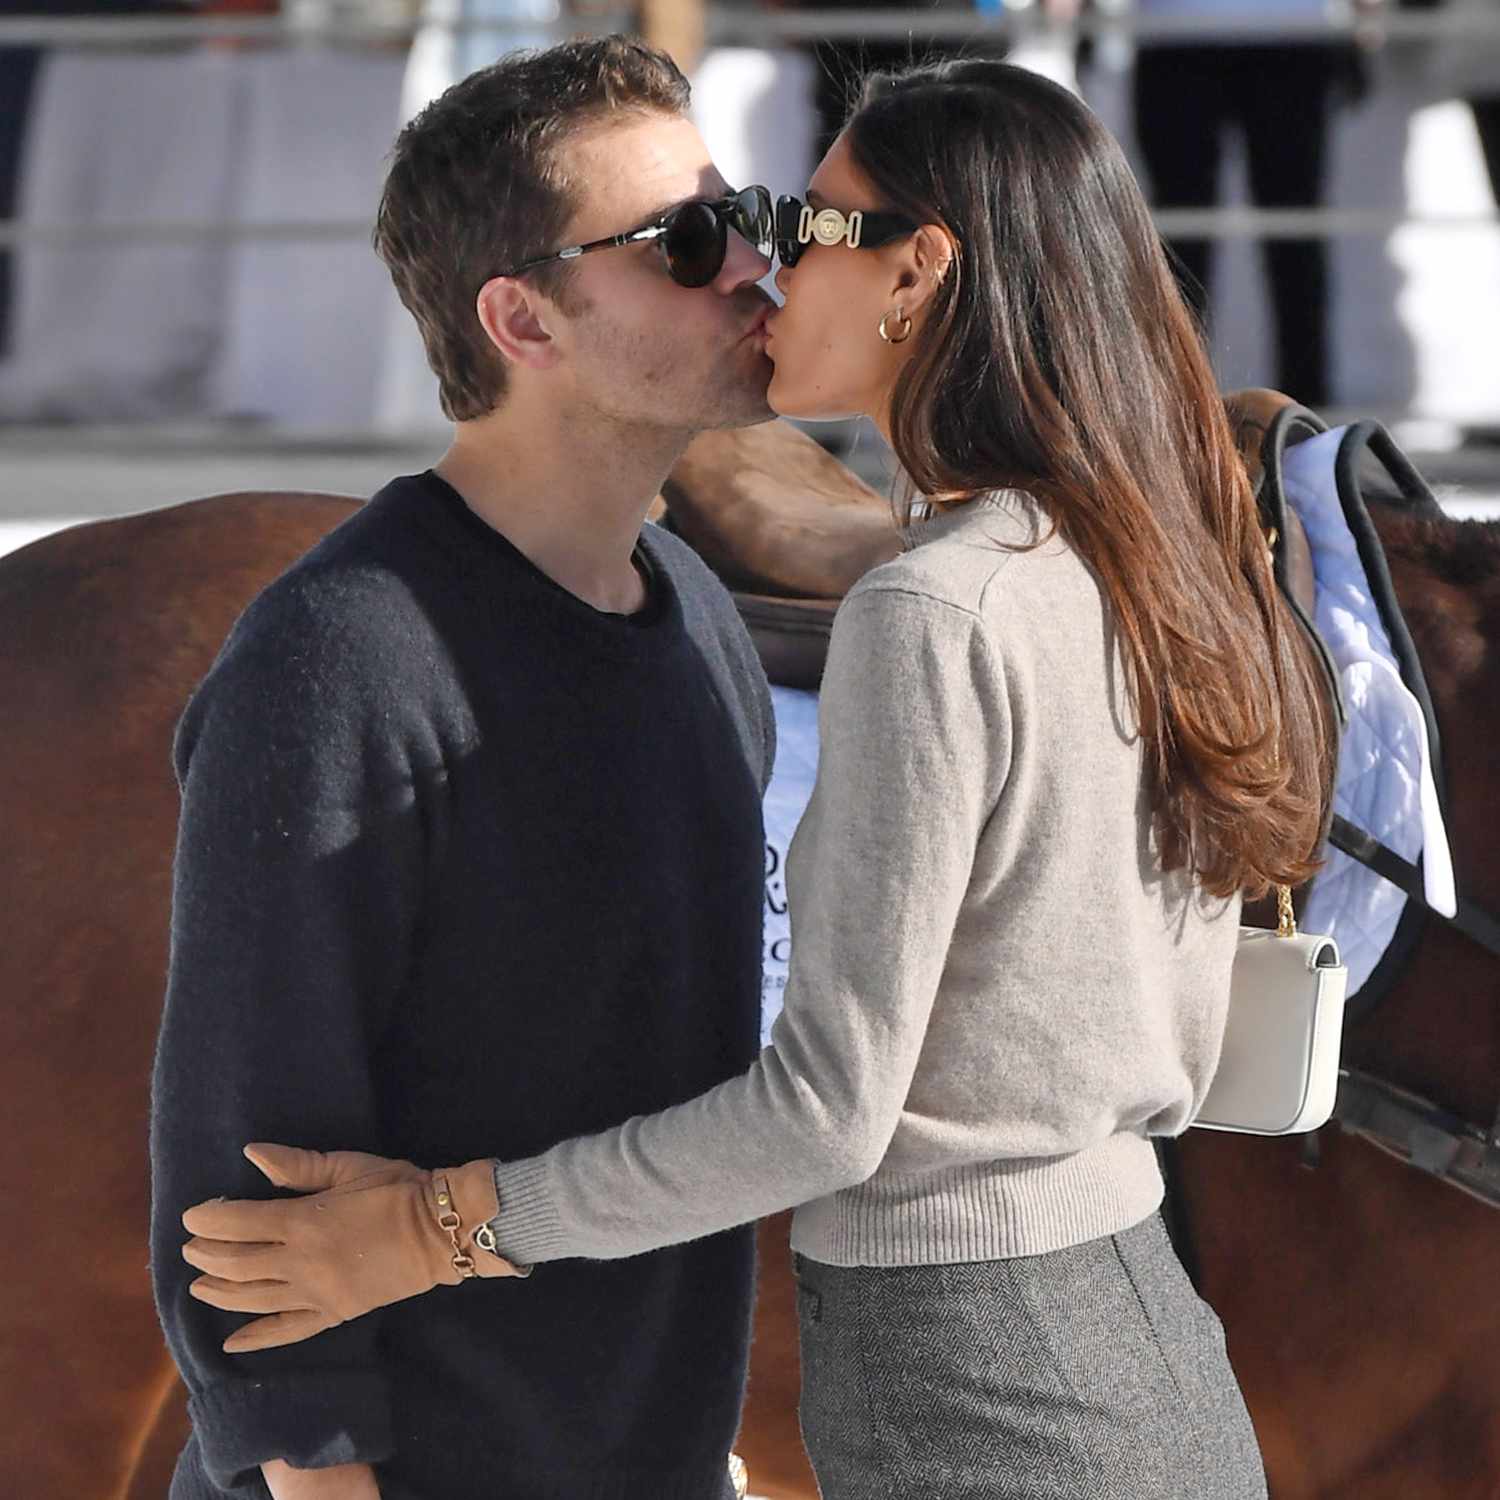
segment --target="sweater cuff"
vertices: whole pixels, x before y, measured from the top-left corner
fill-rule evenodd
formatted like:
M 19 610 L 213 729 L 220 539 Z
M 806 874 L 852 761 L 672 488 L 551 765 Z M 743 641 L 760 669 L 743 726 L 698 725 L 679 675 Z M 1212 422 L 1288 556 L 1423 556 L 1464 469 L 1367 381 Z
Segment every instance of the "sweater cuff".
M 529 1266 L 546 1261 L 569 1258 L 564 1232 L 549 1190 L 546 1156 L 539 1156 L 512 1163 L 495 1162 L 494 1175 L 500 1212 L 490 1221 L 499 1254 L 516 1265 Z
M 388 1386 L 383 1376 L 370 1371 L 321 1370 L 218 1383 L 191 1396 L 189 1409 L 206 1472 L 214 1483 L 227 1490 L 245 1484 L 263 1462 L 279 1458 L 298 1468 L 318 1468 L 355 1463 L 374 1464 L 390 1458 L 395 1450 Z

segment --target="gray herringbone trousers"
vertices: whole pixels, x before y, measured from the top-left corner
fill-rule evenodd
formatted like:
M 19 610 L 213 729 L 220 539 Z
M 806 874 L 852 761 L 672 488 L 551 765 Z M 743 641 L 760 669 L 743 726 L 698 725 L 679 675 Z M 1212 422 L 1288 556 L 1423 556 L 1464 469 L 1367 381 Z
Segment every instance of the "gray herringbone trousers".
M 796 1257 L 803 1369 L 802 1428 L 824 1500 L 1265 1500 L 1263 1467 L 1247 1411 L 1227 1359 L 1219 1320 L 1193 1290 L 1156 1216 L 1122 1233 L 1044 1255 L 1002 1261 L 909 1267 L 835 1267 Z

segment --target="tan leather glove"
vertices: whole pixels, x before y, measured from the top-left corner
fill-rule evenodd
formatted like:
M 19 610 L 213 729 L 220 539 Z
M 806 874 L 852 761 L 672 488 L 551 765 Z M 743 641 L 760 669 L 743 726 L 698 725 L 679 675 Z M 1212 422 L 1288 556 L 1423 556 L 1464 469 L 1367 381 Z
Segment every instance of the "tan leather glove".
M 181 1221 L 194 1237 L 183 1246 L 183 1259 L 204 1273 L 188 1287 L 194 1297 L 222 1309 L 263 1315 L 231 1334 L 222 1347 L 231 1354 L 295 1343 L 382 1306 L 473 1277 L 523 1276 L 529 1274 L 485 1247 L 487 1221 L 499 1212 L 491 1161 L 485 1158 L 454 1168 L 425 1171 L 410 1163 L 357 1152 L 319 1152 L 268 1144 L 247 1145 L 245 1155 L 276 1186 L 295 1189 L 310 1196 L 272 1201 L 211 1200 L 188 1209 Z

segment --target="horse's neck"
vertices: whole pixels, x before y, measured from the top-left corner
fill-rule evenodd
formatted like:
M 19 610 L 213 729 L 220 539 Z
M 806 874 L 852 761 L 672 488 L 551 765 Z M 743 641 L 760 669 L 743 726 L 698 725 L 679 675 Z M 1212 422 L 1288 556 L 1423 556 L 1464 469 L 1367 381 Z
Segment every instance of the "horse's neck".
M 1447 796 L 1447 825 L 1460 897 L 1500 913 L 1500 863 L 1493 854 L 1495 829 L 1500 826 L 1500 524 L 1414 516 L 1383 505 L 1371 505 L 1371 515 L 1386 551 L 1395 589 L 1427 681 L 1439 727 Z M 1500 961 L 1460 935 L 1445 932 L 1435 918 L 1405 975 L 1367 1026 L 1367 1042 L 1383 1053 L 1411 1061 L 1417 1073 L 1408 1082 L 1441 1089 L 1444 1102 L 1487 1124 L 1493 1118 L 1500 1081 Z
M 1439 717 L 1451 779 L 1468 782 L 1463 793 L 1477 800 L 1500 793 L 1495 783 L 1500 742 L 1492 731 L 1500 728 L 1500 522 L 1462 522 L 1443 517 L 1419 516 L 1377 503 L 1370 512 L 1390 564 L 1392 579 Z M 1459 787 L 1449 788 L 1456 799 Z

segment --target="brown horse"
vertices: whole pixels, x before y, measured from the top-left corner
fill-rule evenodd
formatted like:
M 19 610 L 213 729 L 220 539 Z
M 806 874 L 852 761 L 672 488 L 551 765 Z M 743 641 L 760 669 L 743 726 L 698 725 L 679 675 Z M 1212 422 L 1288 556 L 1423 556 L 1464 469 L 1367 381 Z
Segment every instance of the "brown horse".
M 0 1283 L 11 1290 L 0 1318 L 0 1492 L 36 1500 L 160 1500 L 187 1427 L 183 1399 L 156 1325 L 146 1273 L 148 1078 L 163 986 L 177 796 L 168 755 L 174 720 L 246 601 L 353 508 L 332 496 L 232 496 L 61 532 L 0 562 L 0 695 L 7 725 L 1 752 L 6 840 L 0 878 L 6 937 L 0 945 L 0 1050 L 6 1082 L 0 1165 L 11 1229 L 0 1238 Z
M 1309 1171 L 1297 1139 L 1270 1141 L 1189 1132 L 1177 1146 L 1182 1191 L 1200 1266 L 1200 1288 L 1226 1324 L 1230 1353 L 1254 1418 L 1276 1500 L 1496 1500 L 1500 1484 L 1500 1213 L 1330 1125 L 1319 1137 L 1319 1163 Z M 1500 818 L 1500 524 L 1425 518 L 1372 504 L 1371 510 L 1434 703 L 1446 759 L 1452 850 L 1460 893 L 1490 911 L 1500 910 L 1500 866 L 1493 849 Z M 1430 1099 L 1464 1120 L 1490 1126 L 1500 1095 L 1500 960 L 1434 919 L 1385 1000 L 1346 1029 L 1344 1062 Z
M 159 1500 L 186 1428 L 181 1391 L 156 1329 L 146 1272 L 146 1104 L 151 1048 L 162 993 L 176 799 L 168 758 L 172 725 L 238 612 L 259 588 L 347 514 L 356 502 L 325 496 L 229 496 L 61 533 L 0 561 L 0 693 L 10 729 L 0 744 L 0 795 L 8 798 L 0 892 L 8 920 L 0 961 L 5 997 L 0 1044 L 9 1086 L 1 1162 L 12 1230 L 0 1240 L 0 1400 L 0 1491 L 32 1500 Z M 1224 1319 L 1278 1498 L 1357 1496 L 1418 1499 L 1500 1495 L 1500 1217 L 1360 1143 L 1329 1132 L 1321 1168 L 1306 1172 L 1294 1143 L 1193 1135 L 1182 1145 L 1183 1183 L 1206 1292 Z M 740 587 L 833 598 L 894 545 L 882 502 L 807 443 L 769 429 L 708 441 L 688 457 L 668 489 L 675 524 Z M 1500 902 L 1500 877 L 1484 846 L 1500 807 L 1500 657 L 1500 527 L 1413 520 L 1376 515 L 1445 730 L 1459 885 L 1492 908 Z M 1348 1040 L 1347 1055 L 1476 1119 L 1490 1119 L 1500 1084 L 1500 967 L 1460 937 L 1430 928 L 1401 986 Z M 816 1494 L 797 1440 L 794 1308 L 783 1214 L 761 1225 L 762 1269 L 750 1390 L 741 1442 L 754 1492 L 779 1500 L 808 1500 Z M 812 628 L 830 607 L 768 601 L 748 613 Z

